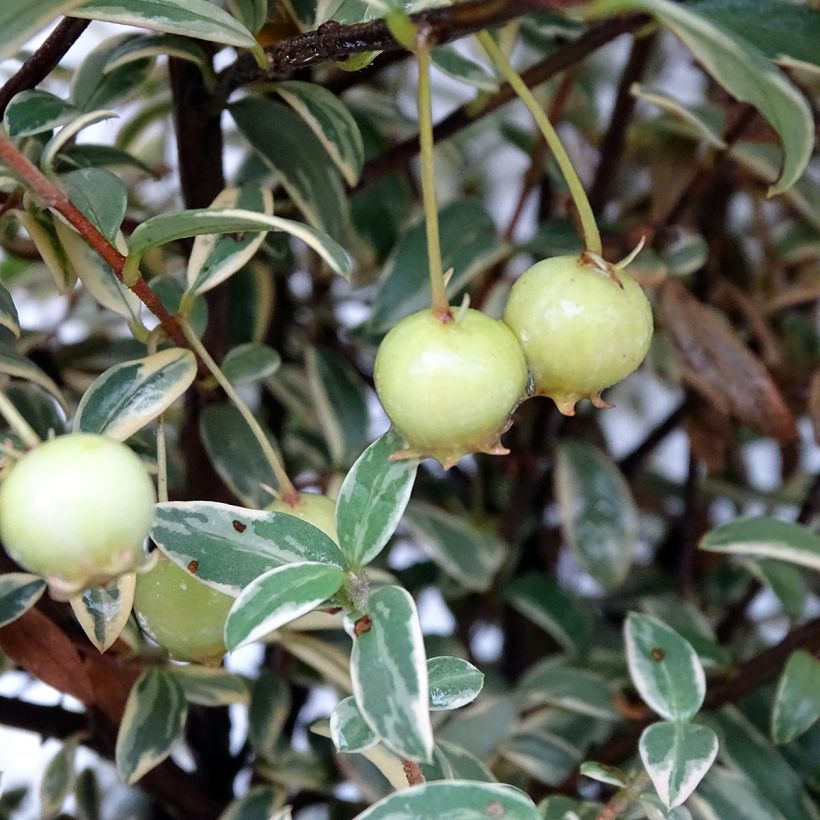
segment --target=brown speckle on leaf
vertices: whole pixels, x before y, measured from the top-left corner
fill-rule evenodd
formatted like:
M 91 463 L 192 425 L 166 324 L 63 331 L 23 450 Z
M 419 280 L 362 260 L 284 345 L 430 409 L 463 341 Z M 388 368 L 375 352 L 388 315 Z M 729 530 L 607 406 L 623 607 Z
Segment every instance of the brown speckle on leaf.
M 247 529 L 247 525 L 237 520 L 233 520 L 232 525 L 235 531 L 239 533 L 243 533 Z
M 485 813 L 488 817 L 495 818 L 499 818 L 504 817 L 506 813 L 502 805 L 497 801 L 491 801 L 485 808 Z
M 366 615 L 364 615 L 355 622 L 354 629 L 354 634 L 358 636 L 370 631 L 372 627 L 372 621 L 370 617 Z
M 192 574 L 196 574 L 199 565 L 198 561 L 194 559 L 189 562 L 187 566 L 188 571 Z
M 650 656 L 653 661 L 657 662 L 661 662 L 665 658 L 665 654 L 664 650 L 658 647 L 654 647 L 650 652 Z

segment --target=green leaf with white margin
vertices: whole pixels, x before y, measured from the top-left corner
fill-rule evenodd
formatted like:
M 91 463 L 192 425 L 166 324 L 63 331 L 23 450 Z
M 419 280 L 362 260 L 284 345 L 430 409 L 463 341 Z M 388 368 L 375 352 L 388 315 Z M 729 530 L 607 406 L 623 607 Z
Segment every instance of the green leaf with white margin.
M 698 547 L 710 552 L 772 558 L 816 570 L 820 570 L 820 536 L 803 526 L 769 517 L 762 517 L 736 520 L 712 530 L 701 539 Z
M 124 785 L 131 785 L 136 782 L 145 774 L 167 758 L 182 733 L 187 714 L 187 704 L 182 686 L 171 673 L 161 668 L 156 667 L 143 672 L 132 687 L 118 732 L 115 755 L 117 771 Z
M 391 460 L 390 456 L 402 447 L 402 439 L 392 428 L 368 447 L 350 469 L 340 489 L 336 509 L 336 526 L 342 551 L 352 567 L 356 568 L 366 565 L 379 554 L 395 531 L 410 497 L 419 463 L 414 460 Z
M 278 482 L 269 461 L 260 448 L 257 440 L 234 405 L 230 403 L 208 405 L 200 415 L 200 437 L 217 472 L 230 489 L 245 505 L 256 508 L 267 506 L 273 499 L 269 488 L 278 489 Z M 277 447 L 271 433 L 265 431 L 272 445 Z
M 347 278 L 353 269 L 351 259 L 340 245 L 328 235 L 305 224 L 284 218 L 238 209 L 217 209 L 206 208 L 188 210 L 154 216 L 139 225 L 131 235 L 129 244 L 130 254 L 139 257 L 150 248 L 187 237 L 211 234 L 266 230 L 282 231 L 298 238 L 318 253 L 336 273 Z
M 366 621 L 360 619 L 354 633 L 350 665 L 354 696 L 365 721 L 391 751 L 413 760 L 429 761 L 433 747 L 433 736 L 428 706 L 429 694 L 427 668 L 422 632 L 413 598 L 405 589 L 395 586 L 387 586 L 374 591 L 367 602 Z
M 255 383 L 272 375 L 280 368 L 281 358 L 278 352 L 269 346 L 258 342 L 250 342 L 233 347 L 227 354 L 221 364 L 221 370 L 228 380 L 234 385 Z
M 579 768 L 579 773 L 584 776 L 599 782 L 622 788 L 627 785 L 628 779 L 621 770 L 615 767 L 605 765 L 592 761 L 585 761 Z
M 11 295 L 7 289 L 2 285 L 0 285 L 0 326 L 4 327 L 10 331 L 15 337 L 19 337 L 20 333 L 20 328 L 18 314 Z
M 804 650 L 798 650 L 792 654 L 781 675 L 774 698 L 771 719 L 771 735 L 774 741 L 779 744 L 789 743 L 807 731 L 820 717 L 820 661 Z
M 126 573 L 118 578 L 113 584 L 103 587 L 92 587 L 68 599 L 77 620 L 88 638 L 100 653 L 104 653 L 116 640 L 128 621 L 133 605 L 136 583 L 136 573 Z
M 692 646 L 675 631 L 658 619 L 630 611 L 624 624 L 624 636 L 630 675 L 641 697 L 651 708 L 665 719 L 683 721 L 691 719 L 701 707 L 705 694 L 705 677 L 703 668 Z
M 640 737 L 639 748 L 640 756 L 659 796 L 669 810 L 685 801 L 695 789 L 712 765 L 718 752 L 718 738 L 713 730 L 705 726 L 690 723 L 661 721 L 646 728 Z
M 241 676 L 229 672 L 222 668 L 201 666 L 197 664 L 168 666 L 168 670 L 180 684 L 188 702 L 204 706 L 220 706 L 237 703 L 246 704 L 249 699 L 248 685 Z
M 264 669 L 252 685 L 248 717 L 248 732 L 250 741 L 257 753 L 271 759 L 275 756 L 277 744 L 290 712 L 292 704 L 291 692 L 287 682 Z
M 769 587 L 781 602 L 784 612 L 790 620 L 797 622 L 801 620 L 804 614 L 809 595 L 809 581 L 804 570 L 795 565 L 772 559 L 744 559 L 739 564 L 762 584 Z
M 40 89 L 33 89 L 16 94 L 9 103 L 4 115 L 4 124 L 8 135 L 15 138 L 35 135 L 46 132 L 63 125 L 77 117 L 81 112 L 67 100 L 62 99 L 51 93 Z
M 613 706 L 614 692 L 608 681 L 601 675 L 591 670 L 574 668 L 565 664 L 561 659 L 548 658 L 528 671 L 519 685 L 519 693 L 527 710 L 535 706 L 547 705 L 604 720 L 617 720 L 619 716 Z
M 769 60 L 763 53 L 744 39 L 692 6 L 686 6 L 666 0 L 600 0 L 594 4 L 593 9 L 606 15 L 619 11 L 642 11 L 654 16 L 682 40 L 712 77 L 738 100 L 753 105 L 780 135 L 785 154 L 779 180 L 768 190 L 770 196 L 782 193 L 793 185 L 802 174 L 812 154 L 814 143 L 814 125 L 811 110 L 800 91 Z
M 413 501 L 407 507 L 405 519 L 417 542 L 430 553 L 433 560 L 447 574 L 468 590 L 479 592 L 488 590 L 507 553 L 505 544 L 492 531 L 484 531 L 471 524 L 464 515 L 456 515 L 429 504 Z
M 358 374 L 344 358 L 327 348 L 311 347 L 307 349 L 306 358 L 308 380 L 320 424 L 334 465 L 344 467 L 355 459 L 367 442 L 369 418 L 364 384 Z
M 484 674 L 468 661 L 453 656 L 441 656 L 428 659 L 427 666 L 429 693 L 429 708 L 434 711 L 458 709 L 474 701 L 480 693 L 484 682 Z
M 547 632 L 571 655 L 582 654 L 589 646 L 592 635 L 592 617 L 590 612 L 577 597 L 569 594 L 550 577 L 534 573 L 529 573 L 516 579 L 507 586 L 506 597 L 508 601 L 515 609 Z
M 526 773 L 543 783 L 552 786 L 562 783 L 580 763 L 583 757 L 582 751 L 575 744 L 556 733 L 539 728 L 516 731 L 502 742 L 500 749 L 501 756 Z
M 233 17 L 213 3 L 206 0 L 90 0 L 72 12 L 72 16 L 127 25 L 219 43 L 257 51 L 261 48 L 249 31 Z
M 331 738 L 337 751 L 341 753 L 359 753 L 367 750 L 378 744 L 379 738 L 365 721 L 353 697 L 347 697 L 337 703 L 331 714 L 329 724 Z
M 721 759 L 729 763 L 748 778 L 767 801 L 771 802 L 786 820 L 818 820 L 820 813 L 816 803 L 809 795 L 795 770 L 759 730 L 735 707 L 727 706 L 708 720 L 719 734 Z
M 229 110 L 240 131 L 267 166 L 272 169 L 291 198 L 310 223 L 340 242 L 347 240 L 351 232 L 348 201 L 341 178 L 334 167 L 329 167 L 325 148 L 305 121 L 289 107 L 261 97 L 248 97 L 230 106 Z
M 36 211 L 13 210 L 13 214 L 29 235 L 44 263 L 51 273 L 59 293 L 63 294 L 68 292 L 73 286 L 77 279 L 77 274 L 69 262 L 56 234 L 53 217 L 46 211 Z
M 296 562 L 317 562 L 345 570 L 345 561 L 337 545 L 321 530 L 294 516 L 283 513 L 257 511 L 215 502 L 195 501 L 159 503 L 155 509 L 155 521 L 151 537 L 169 558 L 182 568 L 187 568 L 191 561 L 197 561 L 197 579 L 218 590 L 235 596 L 252 581 L 271 569 Z
M 63 126 L 43 147 L 40 157 L 41 168 L 50 176 L 53 172 L 53 167 L 56 157 L 63 147 L 72 141 L 77 134 L 85 128 L 108 119 L 114 118 L 118 116 L 115 112 L 107 109 L 97 109 L 80 115 Z
M 692 820 L 692 815 L 686 807 L 681 805 L 674 808 L 670 811 L 665 806 L 657 795 L 653 794 L 648 791 L 644 791 L 637 799 L 637 805 L 645 814 L 646 820 Z
M 121 224 L 127 208 L 127 191 L 123 182 L 114 173 L 101 168 L 92 167 L 80 169 L 59 176 L 72 202 L 86 217 L 109 241 L 113 241 Z
M 22 615 L 37 602 L 42 595 L 46 587 L 45 582 L 38 576 L 22 572 L 0 573 L 0 628 L 13 621 Z
M 198 235 L 194 241 L 186 272 L 187 290 L 200 295 L 223 282 L 249 262 L 257 251 L 267 235 L 266 231 L 243 232 L 236 235 L 228 233 Z M 208 208 L 214 210 L 237 209 L 261 213 L 269 216 L 273 214 L 273 197 L 270 189 L 248 184 L 238 188 L 228 188 L 219 193 Z
M 358 816 L 356 820 L 413 820 L 437 817 L 461 820 L 487 820 L 492 817 L 507 818 L 518 820 L 541 820 L 541 815 L 532 801 L 525 793 L 511 786 L 467 781 L 439 781 L 409 788 L 382 799 Z
M 291 80 L 275 84 L 273 88 L 304 121 L 317 137 L 350 187 L 357 185 L 364 161 L 364 148 L 361 133 L 351 113 L 342 101 L 320 84 Z
M 46 818 L 54 817 L 58 814 L 63 803 L 73 790 L 76 778 L 75 765 L 76 750 L 79 743 L 79 737 L 75 736 L 66 740 L 45 767 L 39 788 L 40 808 L 40 816 Z
M 688 804 L 696 814 L 697 820 L 788 820 L 743 772 L 716 764 L 711 769 L 698 788 L 690 797 Z
M 250 31 L 254 33 L 258 32 L 264 25 L 268 16 L 268 0 L 227 0 L 227 6 L 231 13 Z
M 431 49 L 430 57 L 434 66 L 445 74 L 454 79 L 486 92 L 495 93 L 499 87 L 499 82 L 496 76 L 484 66 L 462 54 L 449 44 Z
M 459 779 L 492 783 L 497 782 L 497 778 L 488 767 L 471 752 L 459 745 L 442 740 L 436 743 L 436 750 L 443 756 L 452 772 L 454 779 Z
M 226 621 L 224 634 L 227 647 L 234 650 L 258 640 L 312 610 L 330 598 L 338 591 L 347 574 L 337 567 L 316 562 L 297 562 L 271 569 L 252 581 L 240 594 L 231 608 Z
M 220 815 L 218 820 L 264 820 L 271 820 L 280 814 L 276 809 L 283 794 L 275 788 L 270 786 L 254 786 L 242 797 L 232 801 Z
M 441 208 L 439 215 L 443 266 L 445 270 L 452 267 L 454 271 L 447 288 L 448 294 L 453 298 L 478 274 L 500 260 L 509 250 L 498 236 L 494 223 L 480 203 L 474 200 L 461 200 Z M 374 333 L 384 333 L 403 318 L 430 305 L 431 295 L 427 263 L 427 243 L 423 221 L 418 221 L 402 235 L 385 267 L 373 305 L 373 310 L 368 327 Z
M 185 37 L 169 34 L 137 34 L 124 41 L 110 53 L 103 71 L 107 74 L 131 63 L 160 56 L 172 57 L 194 63 L 207 77 L 211 71 L 210 64 L 204 50 L 197 42 Z
M 629 571 L 638 534 L 638 515 L 628 483 L 610 458 L 592 445 L 579 440 L 567 439 L 560 444 L 556 457 L 555 478 L 555 493 L 560 507 L 562 531 L 581 566 L 594 578 L 606 588 L 616 587 L 624 581 Z
M 37 384 L 57 399 L 63 408 L 67 406 L 64 397 L 54 381 L 32 362 L 21 354 L 14 348 L 9 345 L 0 342 L 0 373 Z
M 123 441 L 151 422 L 179 398 L 193 382 L 197 369 L 195 357 L 189 349 L 171 348 L 142 358 L 118 364 L 101 374 L 86 391 L 81 400 L 74 419 L 73 431 L 102 434 Z
M 0 6 L 0 61 L 13 55 L 17 49 L 59 15 L 69 13 L 84 0 L 28 0 L 24 3 L 3 2 Z
M 90 247 L 74 229 L 67 226 L 59 219 L 55 219 L 54 226 L 62 247 L 69 261 L 77 273 L 84 286 L 95 299 L 104 307 L 131 321 L 137 321 L 141 303 L 137 296 L 118 279 L 113 270 L 94 249 Z M 114 243 L 121 248 L 121 232 Z

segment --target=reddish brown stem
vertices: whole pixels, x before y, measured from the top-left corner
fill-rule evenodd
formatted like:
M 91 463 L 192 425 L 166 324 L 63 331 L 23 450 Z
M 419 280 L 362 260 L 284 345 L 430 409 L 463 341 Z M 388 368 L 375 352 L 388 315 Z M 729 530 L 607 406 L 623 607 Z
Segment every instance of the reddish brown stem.
M 402 766 L 409 786 L 422 785 L 425 781 L 418 764 L 407 759 L 401 758 Z
M 116 277 L 122 282 L 125 257 L 97 229 L 70 200 L 65 193 L 52 182 L 5 137 L 0 136 L 0 159 L 49 206 L 62 215 L 69 223 L 112 269 Z M 154 314 L 169 337 L 179 346 L 189 347 L 179 323 L 165 308 L 144 280 L 139 278 L 131 288 L 147 308 Z

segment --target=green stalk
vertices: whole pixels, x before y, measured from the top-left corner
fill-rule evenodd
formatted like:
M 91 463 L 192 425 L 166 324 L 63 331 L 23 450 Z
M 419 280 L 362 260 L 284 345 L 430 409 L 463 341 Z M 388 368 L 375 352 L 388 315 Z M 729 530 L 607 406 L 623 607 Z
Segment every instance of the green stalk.
M 443 321 L 450 321 L 452 316 L 446 291 L 441 255 L 437 204 L 436 200 L 433 146 L 433 132 L 430 85 L 430 46 L 424 38 L 420 36 L 415 51 L 419 67 L 418 99 L 420 154 L 422 191 L 425 219 L 429 270 L 432 294 L 432 308 L 435 315 Z
M 559 137 L 548 118 L 530 90 L 488 31 L 483 31 L 476 36 L 495 65 L 531 113 L 542 134 L 557 162 L 569 189 L 580 218 L 583 236 L 586 248 L 591 253 L 602 256 L 602 245 L 600 235 L 592 209 L 581 182 Z
M 0 391 L 0 413 L 7 422 L 12 430 L 17 434 L 27 447 L 33 448 L 40 444 L 41 440 L 37 434 L 6 395 L 4 391 Z
M 289 478 L 283 466 L 279 457 L 266 434 L 249 408 L 241 398 L 195 333 L 186 319 L 178 317 L 184 334 L 192 349 L 200 358 L 214 378 L 243 417 L 268 461 L 279 485 L 282 499 L 289 503 L 294 503 L 300 496 Z

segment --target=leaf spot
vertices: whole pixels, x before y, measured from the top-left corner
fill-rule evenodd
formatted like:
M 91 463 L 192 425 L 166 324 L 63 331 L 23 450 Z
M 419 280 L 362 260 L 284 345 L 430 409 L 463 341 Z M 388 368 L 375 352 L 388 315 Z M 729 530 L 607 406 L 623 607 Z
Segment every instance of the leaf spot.
M 372 620 L 368 615 L 364 615 L 355 622 L 354 627 L 354 633 L 357 637 L 370 631 L 372 627 Z
M 664 660 L 665 656 L 665 651 L 659 647 L 655 647 L 650 650 L 650 658 L 656 662 L 660 662 Z
M 247 525 L 237 520 L 233 520 L 232 525 L 235 531 L 239 533 L 243 533 L 247 529 Z
M 196 574 L 199 566 L 199 562 L 194 559 L 189 562 L 187 566 L 188 571 L 192 574 Z

